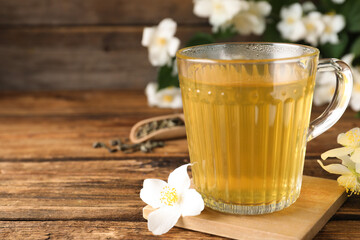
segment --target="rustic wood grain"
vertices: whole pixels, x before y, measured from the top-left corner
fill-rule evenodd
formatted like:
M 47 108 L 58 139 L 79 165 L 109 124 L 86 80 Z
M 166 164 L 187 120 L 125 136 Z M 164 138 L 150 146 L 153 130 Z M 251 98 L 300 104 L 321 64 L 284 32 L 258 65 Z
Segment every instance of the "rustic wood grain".
M 126 221 L 122 222 L 112 221 L 15 221 L 0 221 L 0 239 L 36 239 L 40 240 L 57 239 L 68 239 L 81 240 L 86 239 L 90 240 L 107 239 L 115 240 L 116 239 L 147 239 L 151 240 L 160 239 L 168 239 L 191 240 L 195 239 L 218 240 L 223 238 L 192 231 L 185 231 L 179 228 L 172 228 L 166 235 L 160 236 L 153 236 L 147 229 L 145 222 L 136 222 Z M 327 224 L 313 240 L 346 240 L 359 239 L 358 226 L 358 221 L 332 221 Z
M 136 222 L 126 221 L 122 222 L 112 221 L 16 221 L 0 221 L 0 235 L 1 239 L 37 239 L 41 240 L 54 239 L 70 239 L 79 240 L 86 239 L 90 240 L 107 239 L 179 239 L 193 240 L 194 239 L 214 240 L 223 238 L 192 231 L 185 231 L 179 228 L 172 228 L 166 235 L 160 236 L 153 236 L 147 229 L 145 222 Z M 359 239 L 358 226 L 358 221 L 332 221 L 325 226 L 313 240 L 342 240 Z
M 180 38 L 183 44 L 197 31 L 210 32 L 211 28 L 208 24 L 206 19 L 196 17 L 193 13 L 193 0 L 161 0 L 146 1 L 138 0 L 64 0 L 60 1 L 46 0 L 34 0 L 22 1 L 0 0 L 0 90 L 39 90 L 110 89 L 143 89 L 148 82 L 156 80 L 156 69 L 149 64 L 147 49 L 141 46 L 142 31 L 144 27 L 156 25 L 164 18 L 173 18 L 180 26 L 176 35 Z
M 360 239 L 360 236 L 357 229 L 358 229 L 358 222 L 356 221 L 330 221 L 320 232 L 314 239 L 315 240 L 345 240 Z
M 108 140 L 118 136 L 125 137 L 134 123 L 145 118 L 180 111 L 147 107 L 143 91 L 127 91 L 64 91 L 31 93 L 27 92 L 3 92 L 0 96 L 0 233 L 0 239 L 49 239 L 95 239 L 159 239 L 147 231 L 146 222 L 142 219 L 141 210 L 145 205 L 138 197 L 144 178 L 157 178 L 166 180 L 169 173 L 178 166 L 189 161 L 185 139 L 169 141 L 167 146 L 150 154 L 138 153 L 128 155 L 121 153 L 110 154 L 100 149 L 91 148 L 93 140 Z M 354 118 L 354 112 L 348 110 L 340 121 L 330 130 L 309 143 L 303 174 L 333 179 L 338 177 L 322 170 L 316 161 L 322 152 L 337 146 L 336 135 L 360 124 L 359 120 Z M 351 196 L 315 239 L 360 239 L 360 232 L 356 226 L 360 220 L 360 197 Z M 176 228 L 160 238 L 169 239 L 220 239 L 212 236 Z M 323 108 L 314 108 L 314 117 L 320 114 Z M 331 158 L 327 163 L 336 163 Z
M 170 17 L 181 24 L 206 24 L 207 19 L 196 17 L 193 13 L 193 0 L 153 0 L 149 1 L 137 0 L 64 0 L 59 1 L 53 0 L 28 0 L 24 1 L 6 0 L 0 0 L 0 24 L 5 25 L 114 25 L 157 24 L 161 19 Z
M 144 27 L 134 26 L 105 26 L 67 27 L 35 27 L 29 28 L 25 27 L 0 29 L 0 90 L 53 90 L 126 89 L 144 89 L 147 83 L 156 80 L 156 68 L 151 65 L 148 59 L 147 49 L 141 46 L 142 31 Z M 185 26 L 179 28 L 176 36 L 180 38 L 183 46 L 196 32 L 208 32 L 212 30 L 208 27 L 197 27 Z M 235 37 L 234 41 L 241 40 L 245 41 L 250 38 Z
M 41 161 L 37 162 L 36 160 L 19 162 L 0 162 L 0 220 L 87 220 L 91 219 L 104 220 L 114 220 L 123 221 L 127 220 L 138 221 L 142 218 L 141 212 L 145 204 L 139 199 L 139 194 L 144 178 L 157 178 L 166 180 L 170 171 L 189 161 L 187 159 L 177 158 L 151 158 L 120 160 L 95 160 L 89 161 L 83 160 Z M 335 216 L 339 219 L 357 219 L 360 214 L 360 197 L 352 197 L 343 205 Z M 306 160 L 305 173 L 310 170 L 314 172 L 314 176 L 336 179 L 334 175 L 327 176 L 315 160 Z
M 153 153 L 147 154 L 140 152 L 132 154 L 125 154 L 121 152 L 110 154 L 104 149 L 92 149 L 92 144 L 97 141 L 103 141 L 107 143 L 112 139 L 129 137 L 131 127 L 137 122 L 145 118 L 172 113 L 181 111 L 146 107 L 146 99 L 142 91 L 108 91 L 106 92 L 59 92 L 55 94 L 47 93 L 29 93 L 25 94 L 19 93 L 13 93 L 3 94 L 0 98 L 0 146 L 2 143 L 1 159 L 39 159 L 94 158 L 120 158 L 158 156 L 188 157 L 186 140 L 182 139 L 167 142 L 164 148 L 155 149 Z
M 4 29 L 0 31 L 0 53 L 2 57 L 0 61 L 0 89 L 13 90 L 66 89 L 80 89 L 143 88 L 148 82 L 156 80 L 156 68 L 152 67 L 148 61 L 147 50 L 140 45 L 142 31 L 142 27 L 95 27 L 61 28 L 38 28 Z
M 155 149 L 153 153 L 145 154 L 140 152 L 128 155 L 121 152 L 110 154 L 105 149 L 94 149 L 90 147 L 94 141 L 108 141 L 119 137 L 123 138 L 128 137 L 132 125 L 143 119 L 156 116 L 179 112 L 180 110 L 163 109 L 146 107 L 146 99 L 142 91 L 123 91 L 59 92 L 53 93 L 49 92 L 33 93 L 3 93 L 0 97 L 0 143 L 3 147 L 1 151 L 1 159 L 19 160 L 24 159 L 38 159 L 95 158 L 115 158 L 122 159 L 131 157 L 160 156 L 167 156 L 188 158 L 187 144 L 185 139 L 181 139 L 167 142 L 164 148 Z M 335 141 L 338 134 L 360 125 L 360 120 L 354 117 L 354 112 L 348 110 L 339 122 L 331 129 L 309 143 L 307 150 L 307 157 L 319 158 L 321 153 L 339 146 Z M 318 116 L 324 108 L 314 108 L 313 117 Z M 63 151 L 66 146 L 67 152 Z
M 0 60 L 0 89 L 17 90 L 62 89 L 83 89 L 144 88 L 147 83 L 156 80 L 156 70 L 148 61 L 147 49 L 141 46 L 142 27 L 88 27 L 66 28 L 6 29 L 0 30 L 0 52 L 2 56 Z M 209 31 L 209 29 L 184 27 L 179 29 L 178 35 L 185 43 L 196 31 Z
M 191 231 L 184 231 L 178 228 L 174 228 L 170 232 L 163 236 L 154 236 L 147 229 L 146 222 L 140 222 L 124 221 L 120 222 L 116 221 L 21 221 L 17 222 L 9 221 L 0 221 L 0 239 L 28 239 L 47 240 L 51 239 L 92 240 L 109 240 L 122 239 L 126 240 L 131 239 L 174 239 L 183 240 L 205 239 L 214 240 L 223 238 L 218 237 L 207 234 Z
M 139 193 L 142 186 L 143 178 L 159 178 L 166 179 L 169 170 L 188 162 L 182 159 L 161 159 L 153 160 L 146 159 L 142 160 L 116 160 L 84 161 L 78 160 L 74 161 L 44 162 L 0 162 L 0 220 L 40 220 L 87 220 L 91 219 L 104 220 L 127 220 L 140 221 L 143 203 L 139 197 Z

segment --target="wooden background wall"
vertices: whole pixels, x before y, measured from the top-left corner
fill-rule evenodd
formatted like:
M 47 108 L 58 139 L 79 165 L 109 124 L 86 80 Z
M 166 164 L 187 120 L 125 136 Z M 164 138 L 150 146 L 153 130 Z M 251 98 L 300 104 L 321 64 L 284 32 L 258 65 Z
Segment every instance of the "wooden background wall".
M 184 43 L 195 31 L 210 31 L 207 20 L 196 17 L 192 12 L 193 6 L 192 0 L 0 0 L 0 90 L 16 90 L 91 89 L 128 89 L 144 88 L 147 82 L 156 80 L 156 69 L 151 66 L 147 58 L 147 50 L 140 45 L 143 27 L 158 24 L 163 18 L 171 17 L 179 24 L 177 35 Z

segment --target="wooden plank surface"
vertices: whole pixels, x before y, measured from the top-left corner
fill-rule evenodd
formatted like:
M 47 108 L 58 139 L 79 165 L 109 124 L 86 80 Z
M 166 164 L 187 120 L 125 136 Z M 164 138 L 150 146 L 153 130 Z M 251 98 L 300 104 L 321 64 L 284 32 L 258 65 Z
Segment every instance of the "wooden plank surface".
M 105 159 L 88 161 L 77 159 L 78 160 L 36 161 L 36 159 L 13 162 L 9 161 L 0 162 L 0 220 L 78 220 L 91 219 L 104 220 L 108 219 L 117 220 L 141 219 L 141 210 L 144 204 L 138 196 L 144 179 L 149 178 L 166 179 L 170 171 L 183 164 L 189 162 L 188 159 L 169 157 L 164 158 L 152 157 L 126 160 L 122 159 L 111 160 Z M 328 177 L 315 161 L 307 160 L 305 174 L 310 170 L 317 172 L 316 176 L 323 177 Z M 360 214 L 360 209 L 350 207 L 356 202 L 349 202 L 343 206 L 339 213 L 343 216 L 347 215 Z M 331 178 L 336 177 L 332 174 Z
M 19 221 L 0 221 L 0 239 L 35 239 L 39 240 L 58 239 L 90 240 L 107 239 L 151 239 L 149 240 L 164 239 L 191 240 L 198 239 L 219 240 L 224 238 L 202 233 L 191 231 L 185 231 L 179 228 L 174 228 L 164 236 L 153 236 L 147 229 L 145 222 L 119 221 Z M 358 231 L 358 221 L 330 221 L 319 233 L 313 240 L 350 240 L 359 238 Z
M 156 80 L 156 68 L 151 65 L 148 59 L 147 48 L 141 46 L 141 42 L 143 27 L 137 26 L 67 26 L 63 27 L 12 27 L 0 28 L 0 83 L 0 90 L 55 90 L 124 89 L 144 89 L 147 83 Z M 178 28 L 176 36 L 180 38 L 183 46 L 196 32 L 208 32 L 212 30 L 208 27 L 183 26 Z M 250 39 L 237 37 L 233 41 Z
M 148 82 L 156 80 L 156 68 L 152 67 L 148 60 L 147 48 L 141 47 L 142 27 L 69 27 L 47 28 L 14 28 L 0 29 L 0 52 L 1 56 L 0 63 L 0 90 L 18 90 L 84 89 L 143 88 Z M 195 31 L 191 28 L 179 29 L 180 36 L 186 39 Z
M 143 89 L 148 82 L 156 80 L 156 68 L 152 67 L 148 60 L 147 49 L 141 46 L 142 31 L 144 27 L 156 25 L 164 18 L 173 18 L 180 26 L 176 36 L 180 38 L 183 44 L 197 31 L 210 32 L 211 28 L 205 18 L 198 18 L 193 13 L 193 0 L 154 0 L 150 1 L 134 0 L 129 1 L 123 0 L 29 0 L 25 1 L 11 0 L 0 0 L 0 90 L 70 90 L 78 89 L 82 90 L 95 89 Z
M 0 25 L 89 25 L 130 25 L 157 24 L 162 18 L 170 17 L 181 24 L 204 24 L 208 21 L 204 18 L 198 18 L 193 13 L 193 0 L 153 0 L 149 1 L 137 0 L 64 0 L 59 1 L 53 0 L 28 0 L 24 1 L 12 0 L 0 0 Z
M 206 19 L 197 18 L 192 12 L 192 0 L 181 1 L 177 0 L 168 1 L 162 0 L 148 1 L 86 0 L 68 0 L 60 1 L 38 0 L 20 1 L 0 0 L 0 65 L 0 90 L 78 90 L 101 89 L 143 89 L 148 82 L 156 80 L 156 69 L 149 63 L 147 49 L 141 46 L 142 31 L 144 27 L 158 24 L 164 17 L 173 17 L 179 24 L 176 35 L 181 41 L 183 47 L 195 32 L 211 32 L 211 27 L 206 23 Z M 244 41 L 257 39 L 252 36 L 248 37 L 237 36 L 229 41 Z
M 120 158 L 152 156 L 188 157 L 186 141 L 182 139 L 168 142 L 167 147 L 158 149 L 149 154 L 137 153 L 127 155 L 120 152 L 109 155 L 105 150 L 88 148 L 96 141 L 108 141 L 119 137 L 123 138 L 128 137 L 131 126 L 143 119 L 156 116 L 179 112 L 179 110 L 163 109 L 146 107 L 146 100 L 143 91 L 122 91 L 80 92 L 32 93 L 3 93 L 0 97 L 0 145 L 4 147 L 1 152 L 2 159 L 32 159 L 36 158 L 47 159 L 55 158 L 63 159 L 69 156 L 73 158 Z M 338 147 L 336 140 L 337 135 L 352 128 L 360 125 L 360 119 L 354 118 L 355 113 L 349 110 L 335 126 L 314 140 L 308 143 L 307 152 L 307 157 L 319 158 L 320 154 L 332 148 Z M 324 108 L 314 108 L 312 117 L 318 116 Z M 62 151 L 66 145 L 67 151 Z
M 95 149 L 91 147 L 93 141 L 98 140 L 106 141 L 116 137 L 126 137 L 132 124 L 144 118 L 177 112 L 173 110 L 167 110 L 147 107 L 143 91 L 106 91 L 100 92 L 90 91 L 58 92 L 30 93 L 12 92 L 0 94 L 0 239 L 47 239 L 49 234 L 55 239 L 85 239 L 97 239 L 101 236 L 108 236 L 112 239 L 156 239 L 147 230 L 146 222 L 142 218 L 141 211 L 145 204 L 138 197 L 144 178 L 153 178 L 166 179 L 170 171 L 189 161 L 185 139 L 171 141 L 162 149 L 158 149 L 151 154 L 137 153 L 127 155 L 122 153 L 109 154 L 101 149 Z M 348 110 L 343 118 L 329 131 L 309 143 L 304 171 L 306 175 L 336 179 L 336 175 L 329 174 L 322 170 L 316 161 L 322 152 L 338 146 L 336 142 L 336 135 L 358 125 L 360 120 L 354 118 L 354 112 Z M 315 239 L 360 239 L 360 230 L 356 227 L 360 221 L 360 197 L 350 197 Z M 220 239 L 209 235 L 174 228 L 168 235 L 159 237 L 165 239 Z M 323 109 L 315 108 L 313 116 L 318 115 Z M 330 159 L 329 163 L 336 162 Z
M 90 240 L 107 239 L 151 239 L 149 240 L 164 239 L 191 240 L 198 239 L 219 240 L 224 238 L 202 233 L 191 231 L 185 231 L 179 228 L 174 228 L 164 236 L 153 236 L 147 229 L 145 222 L 120 221 L 23 221 L 19 222 L 15 221 L 0 221 L 0 239 L 35 239 L 39 240 L 58 239 Z M 313 240 L 350 240 L 359 238 L 358 231 L 358 221 L 332 221 L 327 224 Z
M 121 0 L 64 0 L 60 1 L 46 0 L 30 0 L 24 1 L 0 0 L 0 90 L 40 90 L 99 89 L 143 89 L 147 83 L 156 79 L 156 68 L 152 67 L 148 60 L 147 49 L 141 46 L 142 31 L 144 27 L 158 24 L 163 18 L 171 17 L 181 25 L 176 35 L 185 43 L 196 31 L 211 31 L 206 19 L 196 17 L 192 12 L 193 5 L 192 0 L 154 0 L 150 1 L 134 0 L 129 1 Z

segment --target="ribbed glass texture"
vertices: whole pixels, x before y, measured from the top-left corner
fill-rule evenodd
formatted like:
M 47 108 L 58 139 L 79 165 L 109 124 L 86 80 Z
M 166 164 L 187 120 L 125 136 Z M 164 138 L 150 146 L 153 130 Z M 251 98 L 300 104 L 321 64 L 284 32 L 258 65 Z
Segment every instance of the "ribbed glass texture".
M 194 182 L 196 188 L 202 195 L 207 206 L 223 212 L 242 214 L 259 214 L 273 212 L 284 208 L 295 202 L 300 193 L 307 137 L 318 56 L 317 52 L 311 56 L 285 61 L 261 61 L 261 57 L 257 57 L 260 61 L 245 61 L 247 56 L 243 56 L 242 61 L 231 60 L 225 61 L 200 61 L 178 57 L 180 85 L 182 93 L 186 128 Z M 223 59 L 230 59 L 232 54 L 230 50 Z

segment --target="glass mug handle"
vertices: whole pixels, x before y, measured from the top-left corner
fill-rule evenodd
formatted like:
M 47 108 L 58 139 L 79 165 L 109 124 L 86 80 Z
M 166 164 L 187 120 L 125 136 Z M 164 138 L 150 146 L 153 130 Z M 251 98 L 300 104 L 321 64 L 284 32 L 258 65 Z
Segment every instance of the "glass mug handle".
M 320 135 L 326 131 L 334 125 L 338 121 L 345 111 L 349 103 L 352 91 L 353 84 L 353 80 L 351 70 L 349 66 L 344 62 L 337 59 L 332 58 L 330 59 L 322 59 L 320 60 L 317 68 L 318 72 L 322 72 L 329 71 L 333 69 L 336 76 L 336 86 L 335 90 L 334 95 L 330 103 L 323 113 L 317 118 L 311 122 L 308 131 L 307 137 L 307 141 L 309 141 Z

